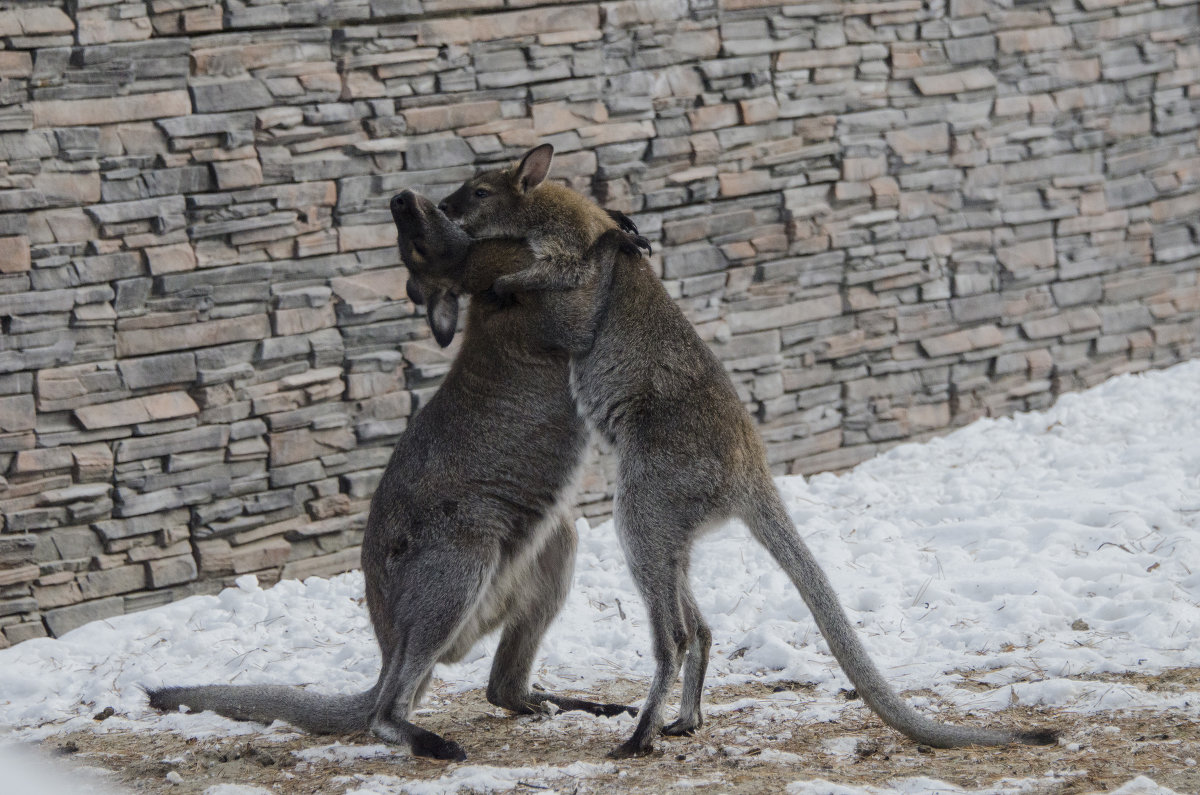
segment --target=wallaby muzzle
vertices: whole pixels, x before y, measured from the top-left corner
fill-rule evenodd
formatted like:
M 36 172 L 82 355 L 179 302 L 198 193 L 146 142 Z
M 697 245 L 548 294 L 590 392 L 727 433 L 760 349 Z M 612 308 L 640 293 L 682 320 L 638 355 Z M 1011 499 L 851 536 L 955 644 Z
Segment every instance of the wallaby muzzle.
M 405 291 L 414 304 L 426 306 L 427 318 L 435 339 L 441 347 L 447 347 L 454 338 L 459 308 L 457 282 L 459 275 L 454 266 L 433 264 L 455 252 L 459 260 L 465 253 L 470 240 L 426 198 L 409 189 L 392 197 L 389 205 L 398 234 L 401 259 L 410 272 Z

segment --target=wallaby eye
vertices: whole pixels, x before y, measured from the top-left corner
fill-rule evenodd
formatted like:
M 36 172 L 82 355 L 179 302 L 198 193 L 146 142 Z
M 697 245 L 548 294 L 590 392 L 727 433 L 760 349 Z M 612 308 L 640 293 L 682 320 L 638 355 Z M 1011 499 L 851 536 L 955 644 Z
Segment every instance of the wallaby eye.
M 474 195 L 479 198 L 486 198 L 492 194 L 487 189 L 479 188 L 474 191 Z

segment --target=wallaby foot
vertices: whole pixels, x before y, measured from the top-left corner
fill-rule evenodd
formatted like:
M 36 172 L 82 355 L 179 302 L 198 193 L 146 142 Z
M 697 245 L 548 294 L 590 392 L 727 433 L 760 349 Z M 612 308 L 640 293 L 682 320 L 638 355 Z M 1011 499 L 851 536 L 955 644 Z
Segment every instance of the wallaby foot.
M 518 715 L 547 714 L 553 712 L 545 705 L 552 704 L 560 711 L 581 711 L 604 717 L 611 717 L 624 713 L 636 716 L 637 709 L 628 705 L 596 702 L 564 696 L 553 695 L 542 692 L 531 692 L 515 698 L 507 697 L 490 691 L 486 696 L 490 703 L 508 710 Z
M 608 752 L 607 757 L 613 759 L 623 759 L 647 756 L 654 752 L 653 742 L 648 740 L 643 742 L 638 740 L 635 736 Z
M 539 694 L 530 695 L 531 700 L 553 704 L 563 711 L 581 711 L 603 717 L 612 717 L 622 714 L 627 714 L 636 717 L 638 710 L 634 707 L 616 703 L 602 703 L 568 697 Z
M 452 761 L 465 761 L 467 756 L 461 746 L 453 741 L 447 740 L 432 732 L 425 730 L 420 730 L 412 738 L 411 750 L 414 755 Z
M 370 730 L 373 735 L 387 743 L 407 747 L 412 755 L 454 761 L 463 761 L 467 758 L 465 752 L 460 745 L 406 721 L 388 720 L 376 720 L 371 723 Z
M 702 725 L 702 721 L 696 720 L 686 720 L 681 718 L 663 727 L 662 734 L 669 736 L 692 736 Z

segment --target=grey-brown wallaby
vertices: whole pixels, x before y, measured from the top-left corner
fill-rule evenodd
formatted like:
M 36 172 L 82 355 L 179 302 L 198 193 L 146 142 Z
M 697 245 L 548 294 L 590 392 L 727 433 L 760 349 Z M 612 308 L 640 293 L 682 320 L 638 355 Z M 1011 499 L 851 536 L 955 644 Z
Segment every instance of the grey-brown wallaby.
M 703 342 L 624 233 L 583 226 L 561 234 L 562 226 L 596 211 L 582 208 L 590 201 L 575 193 L 563 200 L 563 187 L 542 195 L 553 151 L 547 144 L 531 150 L 516 166 L 475 176 L 441 205 L 472 234 L 527 239 L 537 257 L 528 269 L 495 279 L 493 292 L 550 290 L 541 308 L 554 316 L 537 328 L 549 330 L 585 317 L 590 325 L 571 339 L 572 390 L 585 417 L 610 441 L 618 459 L 615 517 L 620 542 L 651 619 L 656 671 L 633 736 L 612 752 L 616 757 L 648 753 L 659 730 L 672 735 L 689 734 L 702 725 L 701 697 L 712 637 L 687 583 L 690 548 L 697 535 L 734 517 L 744 522 L 797 586 L 830 647 L 860 696 L 886 723 L 916 741 L 936 747 L 1055 742 L 1052 731 L 1008 731 L 946 725 L 919 715 L 889 687 L 857 636 L 825 574 L 797 532 L 774 485 L 762 441 L 721 363 Z M 663 729 L 663 702 L 683 666 L 682 701 L 678 719 Z M 468 271 L 466 280 L 481 283 L 487 280 Z M 562 204 L 559 214 L 547 211 Z
M 543 345 L 539 299 L 501 302 L 482 293 L 497 277 L 531 263 L 529 248 L 517 241 L 473 241 L 425 198 L 406 192 L 391 199 L 402 259 L 410 271 L 409 296 L 425 306 L 438 343 L 448 346 L 456 331 L 459 295 L 465 288 L 477 294 L 470 302 L 462 347 L 443 383 L 401 437 L 372 499 L 362 549 L 367 605 L 382 656 L 380 679 L 368 691 L 350 695 L 324 695 L 285 685 L 170 687 L 149 690 L 151 706 L 168 711 L 184 705 L 238 719 L 268 722 L 279 718 L 316 734 L 368 731 L 417 755 L 462 760 L 462 747 L 408 721 L 437 663 L 458 661 L 484 633 L 503 627 L 487 689 L 488 701 L 518 713 L 549 711 L 547 705 L 611 716 L 631 708 L 530 691 L 530 672 L 539 643 L 569 590 L 577 539 L 570 517 L 574 479 L 589 434 L 569 393 L 567 353 Z

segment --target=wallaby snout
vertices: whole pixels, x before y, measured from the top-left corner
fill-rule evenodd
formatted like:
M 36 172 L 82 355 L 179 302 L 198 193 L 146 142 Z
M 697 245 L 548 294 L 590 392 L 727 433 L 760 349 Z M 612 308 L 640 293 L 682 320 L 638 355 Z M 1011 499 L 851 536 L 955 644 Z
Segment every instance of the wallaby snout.
M 411 274 L 406 286 L 407 295 L 416 305 L 426 305 L 428 322 L 438 344 L 442 347 L 448 346 L 455 336 L 459 309 L 458 295 L 462 269 L 461 261 L 470 246 L 470 238 L 432 204 L 430 200 L 410 190 L 405 190 L 390 199 L 390 208 L 397 230 L 401 259 Z
M 437 209 L 452 221 L 457 223 L 462 221 L 464 214 L 465 206 L 468 202 L 469 194 L 465 184 L 445 198 L 437 205 Z
M 406 190 L 390 198 L 390 208 L 394 220 L 398 223 L 400 215 L 406 213 L 411 208 L 417 212 L 421 211 L 416 200 L 417 194 L 410 190 Z
M 394 221 L 401 236 L 408 238 L 425 238 L 427 210 L 433 210 L 433 205 L 429 200 L 410 190 L 406 190 L 391 197 L 389 207 Z

